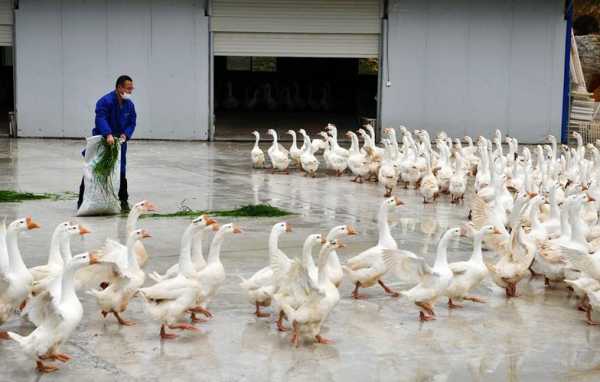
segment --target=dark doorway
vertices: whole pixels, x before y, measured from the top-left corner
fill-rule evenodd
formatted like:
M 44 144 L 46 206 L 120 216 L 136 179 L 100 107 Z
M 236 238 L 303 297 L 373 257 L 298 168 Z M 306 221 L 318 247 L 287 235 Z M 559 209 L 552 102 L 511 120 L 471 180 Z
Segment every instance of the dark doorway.
M 13 65 L 13 48 L 9 46 L 2 46 L 0 49 L 0 135 L 4 136 L 8 135 L 9 121 L 9 112 L 14 111 L 14 88 Z
M 304 128 L 310 135 L 314 135 L 330 122 L 336 124 L 341 133 L 350 129 L 355 130 L 367 119 L 375 119 L 377 112 L 377 81 L 378 63 L 376 59 L 342 58 L 241 57 L 216 56 L 214 70 L 215 139 L 232 140 L 247 140 L 254 139 L 250 132 L 257 130 L 263 134 L 270 128 L 276 129 L 283 140 L 291 137 L 284 132 Z

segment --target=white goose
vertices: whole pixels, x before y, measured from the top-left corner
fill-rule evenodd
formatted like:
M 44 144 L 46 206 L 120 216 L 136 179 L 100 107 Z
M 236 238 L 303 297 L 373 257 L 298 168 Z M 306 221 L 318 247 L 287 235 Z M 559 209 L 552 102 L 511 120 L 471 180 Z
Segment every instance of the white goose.
M 86 227 L 79 225 L 73 225 L 69 222 L 63 222 L 56 227 L 51 239 L 49 255 L 47 264 L 42 265 L 30 268 L 29 270 L 33 278 L 33 283 L 32 294 L 35 295 L 45 290 L 49 283 L 62 272 L 64 266 L 72 257 L 70 246 L 70 240 L 72 236 L 77 235 L 82 236 L 91 232 Z
M 281 307 L 292 324 L 293 330 L 291 341 L 295 346 L 299 345 L 300 337 L 304 334 L 315 339 L 318 343 L 327 344 L 334 342 L 325 338 L 320 335 L 321 326 L 329 314 L 337 304 L 340 298 L 338 290 L 327 277 L 325 270 L 329 254 L 331 250 L 343 247 L 336 242 L 328 242 L 323 245 L 319 254 L 318 265 L 318 279 L 316 283 L 308 273 L 307 269 L 301 269 L 298 281 L 298 286 L 306 293 L 306 297 L 301 305 L 295 308 L 284 302 Z
M 332 124 L 328 124 L 326 128 L 330 135 L 331 135 L 331 139 L 330 142 L 332 147 L 331 148 L 334 153 L 347 159 L 349 155 L 349 151 L 346 149 L 339 146 L 338 139 L 338 135 L 336 126 Z
M 108 267 L 97 263 L 82 268 L 77 272 L 76 279 L 76 287 L 78 290 L 82 288 L 85 289 L 95 288 L 99 285 L 106 288 L 112 277 L 112 270 Z M 151 201 L 143 200 L 133 206 L 128 215 L 126 226 L 127 230 L 127 238 L 134 231 L 138 229 L 137 224 L 140 216 L 157 210 L 156 206 Z M 149 258 L 147 252 L 141 241 L 137 241 L 134 246 L 134 250 L 137 258 L 138 264 L 143 268 Z M 116 262 L 118 257 L 116 252 L 108 253 L 104 253 L 101 251 L 95 251 L 96 255 L 100 261 L 107 263 L 112 263 Z
M 323 140 L 316 138 L 318 139 L 311 139 L 311 144 L 312 154 L 317 154 L 320 150 L 324 150 L 326 147 L 325 143 Z M 303 129 L 299 129 L 299 133 L 303 135 L 303 137 L 304 137 L 308 136 L 307 132 Z M 304 141 L 301 150 L 305 150 L 306 141 Z
M 428 154 L 426 157 L 426 172 L 421 181 L 419 189 L 421 195 L 422 195 L 424 203 L 432 203 L 436 199 L 439 192 L 439 184 L 437 179 L 433 173 L 432 168 L 431 159 Z
M 7 256 L 0 255 L 2 257 L 8 258 L 8 267 L 0 275 L 0 325 L 8 321 L 18 308 L 22 308 L 32 288 L 33 278 L 23 261 L 18 244 L 18 233 L 28 230 L 39 228 L 39 225 L 29 217 L 21 219 L 11 222 L 6 231 L 6 247 L 0 248 L 0 252 L 8 253 Z M 0 339 L 8 339 L 6 332 L 0 330 Z
M 387 139 L 383 141 L 385 146 L 385 150 L 384 157 L 378 172 L 378 179 L 379 183 L 383 185 L 385 189 L 384 197 L 390 197 L 394 189 L 398 182 L 398 178 L 399 172 L 393 155 L 392 146 L 390 142 Z
M 171 329 L 198 331 L 196 327 L 192 325 L 181 321 L 190 309 L 194 308 L 197 299 L 200 292 L 200 285 L 197 278 L 197 273 L 194 268 L 191 258 L 192 240 L 195 233 L 202 229 L 204 225 L 200 224 L 200 220 L 196 219 L 197 224 L 190 224 L 183 233 L 181 240 L 178 271 L 178 276 L 161 281 L 149 287 L 139 289 L 139 292 L 145 302 L 145 306 L 147 311 L 153 318 L 161 323 L 160 337 L 163 339 L 171 339 L 176 337 L 176 334 L 166 332 L 165 327 L 167 326 Z
M 310 138 L 302 128 L 300 131 L 304 138 L 304 143 L 301 154 L 300 159 L 300 163 L 301 167 L 306 173 L 308 175 L 314 178 L 319 167 L 319 162 L 314 155 Z
M 276 170 L 284 172 L 288 175 L 288 167 L 290 162 L 287 150 L 283 149 L 278 142 L 277 134 L 275 130 L 269 129 L 267 133 L 273 137 L 273 142 L 271 146 L 268 150 L 268 155 L 272 165 L 272 171 L 275 172 Z
M 359 145 L 358 137 L 354 132 L 348 131 L 345 135 L 351 139 L 351 146 L 349 152 L 348 162 L 348 166 L 352 172 L 355 177 L 351 180 L 354 182 L 363 183 L 363 179 L 369 175 L 370 169 L 369 160 L 367 155 L 360 152 Z
M 273 270 L 270 265 L 259 270 L 250 278 L 246 280 L 242 278 L 241 287 L 247 291 L 250 302 L 256 307 L 255 315 L 258 317 L 269 317 L 268 313 L 261 312 L 260 307 L 267 307 L 271 305 L 273 293 L 277 290 L 273 278 Z M 273 225 L 269 238 L 269 260 L 276 257 L 287 258 L 287 256 L 279 249 L 278 245 L 279 237 L 285 232 L 291 232 L 291 226 L 285 222 L 281 222 Z
M 395 297 L 400 295 L 385 285 L 381 279 L 389 269 L 383 261 L 383 249 L 398 249 L 397 244 L 391 235 L 390 227 L 388 221 L 389 212 L 404 204 L 399 198 L 395 197 L 385 199 L 381 204 L 378 213 L 377 220 L 378 232 L 379 236 L 377 245 L 366 250 L 348 260 L 346 265 L 342 267 L 356 287 L 352 293 L 352 297 L 356 299 L 366 298 L 359 294 L 359 288 L 365 288 L 370 287 L 377 283 L 383 288 L 385 292 Z
M 201 313 L 208 317 L 213 317 L 207 307 L 219 288 L 224 284 L 226 276 L 225 270 L 220 258 L 221 252 L 221 247 L 227 234 L 241 234 L 242 230 L 237 226 L 233 224 L 225 224 L 219 228 L 212 240 L 207 260 L 207 265 L 197 273 L 196 277 L 200 285 L 200 290 L 194 308 L 189 310 L 193 313 Z
M 327 265 L 326 269 L 327 275 L 330 281 L 338 288 L 341 284 L 343 277 L 344 273 L 337 253 L 334 248 L 330 253 L 328 257 Z M 358 233 L 353 226 L 349 225 L 341 225 L 335 227 L 330 230 L 326 237 L 326 241 L 331 242 L 336 241 L 340 237 L 344 235 L 351 236 L 357 235 Z
M 309 282 L 315 284 L 317 283 L 318 275 L 319 270 L 315 264 L 312 255 L 313 248 L 317 245 L 322 245 L 326 243 L 325 239 L 319 234 L 312 234 L 305 239 L 302 250 L 302 258 L 290 260 L 290 264 L 285 273 L 281 273 L 278 267 L 279 262 L 275 262 L 274 275 L 283 281 L 277 291 L 273 296 L 277 309 L 283 310 L 283 305 L 287 305 L 292 308 L 297 309 L 306 302 L 308 295 L 304 283 Z M 310 281 L 305 280 L 305 277 L 310 278 Z
M 482 244 L 485 234 L 500 233 L 493 225 L 487 225 L 476 231 L 471 224 L 467 224 L 468 229 L 471 233 L 473 242 L 473 250 L 470 259 L 466 261 L 451 263 L 449 267 L 453 274 L 452 280 L 445 293 L 448 298 L 448 305 L 450 309 L 463 307 L 461 305 L 454 303 L 453 299 L 456 300 L 467 300 L 475 302 L 484 303 L 482 299 L 472 296 L 468 296 L 468 293 L 479 285 L 488 274 L 488 269 L 483 261 L 482 250 Z
M 297 145 L 297 139 L 296 132 L 293 130 L 288 130 L 288 134 L 292 136 L 292 143 L 289 150 L 290 157 L 293 162 L 297 165 L 300 165 L 300 157 L 302 154 L 302 150 L 299 149 Z
M 53 281 L 48 290 L 42 293 L 36 303 L 41 305 L 33 308 L 44 312 L 44 317 L 35 330 L 26 337 L 9 331 L 8 336 L 18 343 L 22 350 L 36 361 L 36 367 L 39 372 L 51 372 L 57 370 L 56 366 L 45 364 L 44 360 L 48 359 L 66 362 L 72 358 L 67 355 L 59 352 L 60 345 L 66 342 L 81 320 L 83 313 L 83 308 L 75 292 L 74 283 L 75 272 L 82 267 L 96 261 L 95 256 L 85 253 L 73 257 L 70 261 Z
M 141 229 L 131 232 L 124 247 L 120 243 L 114 242 L 112 251 L 119 251 L 120 261 L 110 264 L 113 272 L 116 276 L 112 281 L 108 287 L 100 290 L 90 290 L 88 293 L 96 298 L 98 304 L 104 317 L 111 312 L 114 315 L 120 325 L 130 326 L 136 324 L 132 321 L 125 320 L 119 315 L 127 309 L 130 299 L 137 293 L 139 288 L 144 284 L 145 278 L 145 274 L 138 264 L 134 246 L 137 241 L 151 237 L 146 230 Z
M 464 196 L 466 189 L 467 185 L 467 181 L 466 174 L 463 168 L 463 158 L 457 151 L 456 154 L 455 166 L 453 174 L 450 178 L 449 183 L 449 190 L 451 197 L 451 203 L 457 203 L 464 200 Z
M 265 158 L 264 152 L 259 148 L 260 135 L 258 131 L 253 131 L 252 133 L 255 137 L 255 142 L 253 147 L 251 151 L 251 158 L 253 165 L 254 168 L 264 168 Z
M 325 132 L 321 132 L 322 135 L 325 141 L 326 140 L 328 145 L 325 150 L 324 157 L 329 165 L 329 168 L 333 169 L 338 177 L 341 176 L 347 167 L 347 157 L 334 150 L 333 142 L 333 138 L 329 137 Z
M 206 266 L 206 261 L 203 256 L 202 245 L 205 234 L 208 231 L 218 231 L 219 227 L 218 222 L 207 215 L 203 215 L 191 221 L 190 225 L 198 226 L 202 227 L 197 234 L 193 235 L 191 250 L 192 255 L 191 256 L 194 270 L 198 272 Z M 158 282 L 175 277 L 179 274 L 179 263 L 174 264 L 162 275 L 156 272 L 152 272 L 148 276 L 156 282 Z
M 421 321 L 426 321 L 435 320 L 435 314 L 433 307 L 437 299 L 445 294 L 452 281 L 453 273 L 447 261 L 447 248 L 450 238 L 460 236 L 464 236 L 465 232 L 462 228 L 456 227 L 448 230 L 444 233 L 438 245 L 436 259 L 432 268 L 426 263 L 424 258 L 416 256 L 412 252 L 401 250 L 386 249 L 383 256 L 389 267 L 393 267 L 399 262 L 404 262 L 409 261 L 413 263 L 417 266 L 417 272 L 420 277 L 420 283 L 408 291 L 401 291 L 400 294 L 416 304 L 420 309 L 419 317 Z

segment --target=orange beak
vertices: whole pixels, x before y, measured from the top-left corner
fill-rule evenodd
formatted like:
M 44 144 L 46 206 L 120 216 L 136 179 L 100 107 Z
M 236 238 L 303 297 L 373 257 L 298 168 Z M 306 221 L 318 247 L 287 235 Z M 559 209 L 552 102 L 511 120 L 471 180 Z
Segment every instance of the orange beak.
M 285 228 L 285 232 L 292 232 L 292 228 L 290 224 L 288 223 L 286 223 Z
M 149 238 L 153 237 L 147 232 L 149 231 L 143 230 L 142 233 L 142 238 Z
M 146 211 L 149 212 L 154 212 L 158 211 L 157 207 L 152 202 L 146 201 Z
M 89 257 L 89 263 L 90 265 L 95 264 L 99 262 L 99 260 L 98 256 L 92 253 L 91 253 Z
M 217 221 L 213 219 L 208 217 L 209 216 L 206 216 L 205 221 L 206 221 L 206 225 L 209 226 L 215 224 L 217 224 Z
M 339 249 L 341 248 L 345 248 L 346 246 L 342 243 L 338 241 L 337 241 L 335 245 L 335 248 Z
M 220 225 L 217 223 L 215 223 L 211 225 L 213 231 L 215 231 L 215 232 L 219 230 L 220 229 Z
M 498 228 L 494 228 L 494 229 L 493 233 L 496 234 L 502 234 L 502 233 Z
M 354 235 L 358 235 L 358 231 L 356 231 L 354 227 L 350 225 L 347 225 L 347 234 L 350 236 Z
M 91 232 L 91 231 L 85 227 L 81 225 L 79 225 L 79 234 L 82 236 L 86 234 L 92 233 Z
M 592 197 L 588 195 L 588 202 L 595 202 L 596 200 Z
M 26 220 L 27 225 L 27 229 L 30 230 L 38 228 L 41 228 L 39 224 L 34 221 L 33 221 L 31 217 L 27 217 Z
M 538 195 L 538 194 L 533 192 L 529 192 L 528 195 L 531 199 L 532 198 Z
M 239 227 L 235 226 L 233 230 L 233 234 L 241 234 L 243 232 Z
M 326 243 L 327 242 L 325 238 L 321 238 L 321 241 L 320 242 L 322 245 Z
M 400 199 L 400 198 L 396 196 L 397 197 L 394 197 L 396 205 L 397 206 L 404 205 L 404 204 Z

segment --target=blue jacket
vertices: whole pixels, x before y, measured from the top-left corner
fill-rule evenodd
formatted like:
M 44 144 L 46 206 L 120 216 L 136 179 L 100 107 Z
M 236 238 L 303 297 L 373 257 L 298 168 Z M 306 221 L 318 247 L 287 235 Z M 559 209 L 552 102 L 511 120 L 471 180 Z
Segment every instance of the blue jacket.
M 137 117 L 134 105 L 131 100 L 123 100 L 121 106 L 119 105 L 116 91 L 113 90 L 98 100 L 96 104 L 95 116 L 95 126 L 91 133 L 94 135 L 101 135 L 105 137 L 110 134 L 114 135 L 115 140 L 119 139 L 121 134 L 125 134 L 127 141 L 131 139 L 135 130 Z M 120 167 L 121 176 L 124 177 L 126 170 L 126 161 L 127 145 L 125 142 L 121 147 L 121 169 Z
M 128 140 L 132 138 L 136 125 L 136 120 L 137 116 L 135 110 L 134 103 L 130 100 L 123 100 L 122 105 L 119 106 L 117 95 L 114 90 L 100 98 L 97 102 L 95 111 L 96 115 L 95 120 L 95 127 L 92 131 L 93 135 L 101 135 L 105 136 L 112 134 L 117 140 L 121 134 L 125 134 Z

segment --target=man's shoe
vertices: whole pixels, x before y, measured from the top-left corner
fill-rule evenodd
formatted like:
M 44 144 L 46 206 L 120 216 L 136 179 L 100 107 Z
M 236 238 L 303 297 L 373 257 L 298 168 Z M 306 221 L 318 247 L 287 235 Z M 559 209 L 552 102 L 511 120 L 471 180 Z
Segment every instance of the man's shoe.
M 128 212 L 130 211 L 130 207 L 127 201 L 122 201 L 120 202 L 121 208 L 121 212 Z

